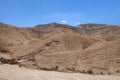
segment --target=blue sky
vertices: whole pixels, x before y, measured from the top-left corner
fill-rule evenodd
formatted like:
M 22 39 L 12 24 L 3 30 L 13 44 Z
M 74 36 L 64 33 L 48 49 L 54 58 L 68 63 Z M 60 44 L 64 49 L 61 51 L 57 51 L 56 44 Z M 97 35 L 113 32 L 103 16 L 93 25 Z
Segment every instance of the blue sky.
M 87 23 L 96 23 L 109 24 L 113 24 L 120 25 L 120 0 L 0 0 L 0 22 L 3 22 L 8 24 L 12 24 L 12 25 L 24 27 L 25 26 L 33 26 L 39 24 L 43 24 L 52 22 L 56 22 L 66 24 L 75 25 Z

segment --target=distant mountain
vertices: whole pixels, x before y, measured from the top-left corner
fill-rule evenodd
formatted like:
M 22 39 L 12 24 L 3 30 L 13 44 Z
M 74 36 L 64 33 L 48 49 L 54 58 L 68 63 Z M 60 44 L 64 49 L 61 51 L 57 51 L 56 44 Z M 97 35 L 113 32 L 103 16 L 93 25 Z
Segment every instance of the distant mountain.
M 5 43 L 5 47 L 0 49 L 0 56 L 1 63 L 13 63 L 10 61 L 16 61 L 19 66 L 23 66 L 29 68 L 35 69 L 52 70 L 68 72 L 77 72 L 93 74 L 109 74 L 120 75 L 120 26 L 111 25 L 103 24 L 82 24 L 76 27 L 68 25 L 55 23 L 51 23 L 42 25 L 37 25 L 31 28 L 20 28 L 10 25 L 2 23 L 0 23 L 0 41 Z M 9 56 L 10 58 L 6 57 Z

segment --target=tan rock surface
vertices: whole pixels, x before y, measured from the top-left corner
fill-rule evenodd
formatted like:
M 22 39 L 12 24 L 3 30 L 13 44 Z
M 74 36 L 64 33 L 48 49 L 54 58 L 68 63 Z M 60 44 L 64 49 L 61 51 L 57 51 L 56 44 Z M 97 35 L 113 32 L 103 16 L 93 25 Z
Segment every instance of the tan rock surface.
M 18 64 L 27 68 L 37 69 L 52 70 L 66 72 L 78 72 L 92 74 L 108 74 L 119 75 L 120 73 L 120 26 L 109 25 L 101 24 L 84 24 L 77 27 L 73 27 L 68 25 L 53 23 L 42 25 L 38 25 L 32 28 L 19 28 L 6 24 L 0 23 L 0 40 L 2 39 L 6 44 L 6 46 L 1 47 L 0 57 L 4 57 L 4 59 L 0 59 L 5 61 L 6 64 L 8 60 L 11 64 L 11 60 L 5 58 L 9 57 L 13 58 L 12 62 L 14 62 L 18 61 Z M 8 51 L 7 52 L 2 49 L 7 49 Z

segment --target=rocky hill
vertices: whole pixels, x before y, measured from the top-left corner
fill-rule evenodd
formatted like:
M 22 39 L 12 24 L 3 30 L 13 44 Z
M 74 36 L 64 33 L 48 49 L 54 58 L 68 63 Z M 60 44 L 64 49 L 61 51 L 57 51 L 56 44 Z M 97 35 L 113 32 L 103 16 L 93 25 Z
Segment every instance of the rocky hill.
M 63 24 L 53 23 L 46 24 L 42 25 L 36 25 L 35 27 L 29 28 L 20 28 L 10 25 L 2 23 L 0 23 L 0 44 L 3 46 L 0 46 L 0 59 L 2 64 L 4 63 L 17 64 L 21 67 L 23 66 L 28 68 L 35 69 L 51 70 L 67 72 L 78 72 L 92 74 L 109 74 L 120 75 L 120 26 L 113 25 L 99 24 L 83 24 L 75 27 L 73 26 Z

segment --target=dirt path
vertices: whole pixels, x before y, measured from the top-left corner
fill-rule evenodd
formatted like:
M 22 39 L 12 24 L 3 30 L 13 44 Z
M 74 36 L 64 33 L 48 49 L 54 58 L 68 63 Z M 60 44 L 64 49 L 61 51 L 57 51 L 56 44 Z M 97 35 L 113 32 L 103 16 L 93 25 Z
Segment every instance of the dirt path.
M 5 80 L 3 79 L 8 80 L 120 80 L 120 77 L 116 76 L 110 76 L 94 75 L 90 75 L 78 73 L 66 73 L 51 71 L 35 70 L 28 69 L 24 68 L 20 68 L 16 65 L 12 65 L 4 64 L 5 65 L 0 65 L 0 80 Z

